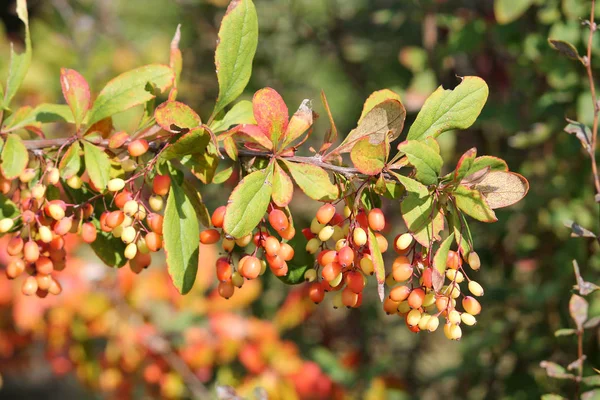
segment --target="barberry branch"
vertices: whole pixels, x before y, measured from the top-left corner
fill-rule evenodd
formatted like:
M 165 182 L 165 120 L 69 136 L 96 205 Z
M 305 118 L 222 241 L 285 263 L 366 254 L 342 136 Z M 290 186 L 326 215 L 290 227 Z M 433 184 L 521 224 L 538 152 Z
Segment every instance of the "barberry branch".
M 585 64 L 592 99 L 594 112 L 590 155 L 591 159 L 592 169 L 597 196 L 600 196 L 600 179 L 597 166 L 595 153 L 596 149 L 599 120 L 600 105 L 598 103 L 592 67 L 592 52 L 593 38 L 594 34 L 597 30 L 597 26 L 594 20 L 595 12 L 595 0 L 592 0 L 590 18 L 588 22 L 590 31 L 589 33 L 587 45 L 587 53 L 583 63 Z

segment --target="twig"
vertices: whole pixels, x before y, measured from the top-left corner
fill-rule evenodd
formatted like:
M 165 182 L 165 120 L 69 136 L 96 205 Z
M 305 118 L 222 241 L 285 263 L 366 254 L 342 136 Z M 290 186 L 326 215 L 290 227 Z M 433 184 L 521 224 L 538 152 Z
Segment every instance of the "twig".
M 592 140 L 590 154 L 595 187 L 597 195 L 600 195 L 600 179 L 596 162 L 596 155 L 595 155 L 597 139 L 599 120 L 600 104 L 599 106 L 598 102 L 592 68 L 592 62 L 591 58 L 592 54 L 593 34 L 597 31 L 597 26 L 594 20 L 595 12 L 595 0 L 592 0 L 590 17 L 589 22 L 589 29 L 590 29 L 587 46 L 587 54 L 584 63 L 587 73 L 591 94 L 593 104 L 594 114 L 592 132 Z

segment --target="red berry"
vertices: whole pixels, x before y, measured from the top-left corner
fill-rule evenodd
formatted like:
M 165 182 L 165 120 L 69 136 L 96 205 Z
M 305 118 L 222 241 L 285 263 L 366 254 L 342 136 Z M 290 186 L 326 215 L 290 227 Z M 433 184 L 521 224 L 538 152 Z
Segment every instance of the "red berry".
M 288 266 L 286 262 L 284 260 L 282 264 L 280 267 L 276 268 L 275 268 L 271 266 L 270 267 L 271 270 L 274 275 L 280 277 L 287 275 L 288 271 Z
M 357 271 L 351 271 L 347 273 L 346 278 L 347 287 L 355 293 L 358 294 L 363 291 L 365 285 L 365 281 L 362 274 Z
M 257 278 L 260 274 L 261 268 L 261 263 L 259 259 L 253 256 L 249 256 L 243 263 L 243 268 L 240 272 L 245 278 L 249 279 L 253 279 Z
M 425 293 L 423 289 L 419 288 L 414 288 L 411 292 L 407 300 L 410 307 L 414 309 L 420 308 L 422 304 L 425 297 Z
M 411 289 L 407 286 L 397 286 L 392 289 L 389 296 L 392 300 L 398 303 L 399 303 L 407 299 L 411 292 Z
M 106 218 L 106 225 L 111 228 L 114 228 L 120 225 L 121 225 L 124 220 L 125 216 L 122 210 L 117 210 L 109 213 L 109 214 Z
M 317 304 L 323 301 L 325 293 L 322 284 L 319 282 L 314 282 L 310 284 L 309 289 L 309 298 L 316 304 Z
M 215 228 L 221 228 L 223 225 L 226 208 L 226 206 L 221 206 L 214 210 L 211 218 L 211 222 Z
M 392 273 L 393 277 L 396 282 L 403 282 L 411 278 L 413 274 L 413 267 L 410 261 L 407 257 L 403 256 L 398 256 L 394 261 L 392 265 Z
M 107 219 L 111 212 L 110 211 L 106 211 L 101 214 L 99 219 L 100 225 L 101 230 L 104 232 L 109 232 L 113 229 L 107 224 Z
M 164 218 L 162 215 L 154 213 L 150 213 L 146 218 L 148 223 L 149 228 L 154 232 L 160 235 L 162 235 L 163 231 L 163 226 Z
M 338 262 L 344 267 L 352 265 L 354 261 L 354 251 L 351 247 L 347 246 L 343 246 L 338 252 Z
M 329 282 L 333 281 L 340 274 L 342 269 L 341 265 L 337 262 L 333 262 L 324 266 L 322 271 L 322 275 L 325 280 Z
M 147 234 L 146 234 L 145 238 L 146 244 L 149 250 L 153 252 L 155 252 L 159 250 L 162 246 L 162 237 L 156 233 L 155 232 L 151 232 Z
M 422 279 L 422 285 L 428 288 L 432 288 L 432 279 L 433 269 L 430 267 L 428 267 L 423 270 Z
M 268 255 L 273 257 L 277 255 L 280 249 L 281 245 L 278 239 L 272 236 L 270 236 L 265 239 L 264 240 L 262 244 L 267 254 Z
M 233 274 L 233 269 L 231 265 L 227 260 L 226 258 L 219 258 L 217 261 L 216 265 L 216 269 L 217 279 L 222 282 L 226 282 L 231 280 L 232 272 Z
M 346 287 L 342 292 L 342 302 L 346 307 L 350 308 L 355 307 L 358 301 L 358 294 L 354 292 L 348 287 Z
M 294 249 L 287 243 L 281 243 L 280 248 L 278 253 L 279 257 L 286 261 L 289 261 L 293 259 L 294 255 Z
M 91 243 L 95 241 L 97 236 L 97 231 L 94 225 L 90 222 L 85 222 L 87 223 L 82 224 L 81 236 L 82 236 L 83 241 L 87 243 Z
M 269 214 L 268 218 L 269 222 L 274 229 L 279 232 L 283 231 L 288 228 L 289 224 L 287 217 L 283 211 L 278 209 L 273 209 Z
M 209 229 L 202 231 L 200 234 L 200 242 L 207 245 L 217 243 L 220 239 L 220 232 L 215 229 Z
M 452 269 L 457 270 L 461 267 L 462 263 L 462 260 L 458 253 L 454 251 L 450 250 L 448 253 L 447 258 L 447 267 Z
M 156 175 L 153 181 L 153 192 L 158 195 L 163 196 L 167 195 L 169 192 L 171 181 L 170 177 L 167 175 Z
M 127 190 L 122 190 L 121 192 L 117 194 L 114 198 L 114 202 L 117 208 L 122 209 L 127 202 L 134 199 L 132 193 Z

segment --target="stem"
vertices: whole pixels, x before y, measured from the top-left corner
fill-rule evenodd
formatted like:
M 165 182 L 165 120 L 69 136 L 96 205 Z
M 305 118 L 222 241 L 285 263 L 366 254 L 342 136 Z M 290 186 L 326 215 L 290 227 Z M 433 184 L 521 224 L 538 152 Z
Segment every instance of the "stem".
M 575 398 L 578 399 L 580 390 L 580 383 L 583 377 L 583 329 L 577 329 L 578 347 L 578 359 L 579 363 L 578 368 L 578 377 L 576 380 L 576 387 Z
M 597 97 L 592 68 L 592 52 L 593 36 L 597 29 L 597 25 L 594 21 L 595 11 L 595 0 L 592 0 L 589 24 L 590 31 L 589 33 L 587 47 L 587 54 L 584 63 L 586 70 L 592 98 L 594 113 L 590 155 L 592 167 L 592 171 L 594 178 L 594 182 L 597 194 L 600 195 L 600 179 L 596 162 L 596 148 L 599 120 L 599 116 L 600 108 Z

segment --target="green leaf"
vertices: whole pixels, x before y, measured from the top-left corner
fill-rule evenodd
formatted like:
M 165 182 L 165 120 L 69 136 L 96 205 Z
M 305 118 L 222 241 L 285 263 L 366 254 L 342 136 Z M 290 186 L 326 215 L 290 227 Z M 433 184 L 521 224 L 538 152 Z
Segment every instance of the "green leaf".
M 483 222 L 493 222 L 497 221 L 494 211 L 490 208 L 485 199 L 479 191 L 470 189 L 462 185 L 458 185 L 452 194 L 453 195 L 458 208 L 471 217 Z
M 216 133 L 227 130 L 233 125 L 244 124 L 257 124 L 253 114 L 253 109 L 252 102 L 247 100 L 242 100 L 234 105 L 223 117 L 224 118 L 218 120 L 216 119 L 210 124 L 210 128 Z
M 60 174 L 63 179 L 69 179 L 80 171 L 81 167 L 80 143 L 77 141 L 70 146 L 62 158 L 59 164 L 59 168 Z
M 564 397 L 557 394 L 553 394 L 552 393 L 548 394 L 545 394 L 541 396 L 541 400 L 567 400 Z
M 208 228 L 212 227 L 210 214 L 202 198 L 201 194 L 192 184 L 189 180 L 184 180 L 182 186 L 183 191 L 191 203 L 193 208 L 196 212 L 197 216 L 199 220 L 202 225 Z
M 80 126 L 91 105 L 91 97 L 89 85 L 83 76 L 76 71 L 71 69 L 61 68 L 61 75 L 60 79 L 63 95 L 72 112 L 77 130 Z
M 378 292 L 381 303 L 384 299 L 385 270 L 385 267 L 381 251 L 378 244 L 375 234 L 370 227 L 368 230 L 368 245 L 371 255 L 375 274 L 377 279 L 378 285 Z
M 583 383 L 588 386 L 600 386 L 600 375 L 592 375 L 590 376 L 584 377 L 582 380 Z
M 212 182 L 217 168 L 219 159 L 208 151 L 206 151 L 199 154 L 188 155 L 181 158 L 180 163 L 190 169 L 193 174 L 204 184 L 208 184 Z
M 204 153 L 210 140 L 210 135 L 202 128 L 195 128 L 182 135 L 173 143 L 169 144 L 167 148 L 163 150 L 159 157 L 157 162 L 160 163 L 176 158 L 182 159 L 181 158 L 188 155 L 196 155 Z
M 221 184 L 228 180 L 232 175 L 233 171 L 234 171 L 233 166 L 230 166 L 216 173 L 213 178 L 212 183 L 217 184 Z
M 436 137 L 443 132 L 454 129 L 466 129 L 473 124 L 484 106 L 488 96 L 488 87 L 483 79 L 473 76 L 468 76 L 463 78 L 462 82 L 452 90 L 446 90 L 441 86 L 427 99 L 408 133 L 407 140 L 423 140 L 431 136 Z
M 398 174 L 394 174 L 405 187 L 407 194 L 401 204 L 401 210 L 403 218 L 409 230 L 420 244 L 426 248 L 430 248 L 431 242 L 441 240 L 439 233 L 444 227 L 444 220 L 443 215 L 434 200 L 434 198 L 429 192 L 426 187 L 417 181 Z
M 447 211 L 446 216 L 448 221 L 449 227 L 453 230 L 456 242 L 462 254 L 467 255 L 471 252 L 473 240 L 471 234 L 468 224 L 464 215 L 460 214 L 453 208 Z
M 158 64 L 150 64 L 124 73 L 111 80 L 101 91 L 95 101 L 89 113 L 88 121 L 87 122 L 90 126 L 103 119 L 155 98 L 154 90 L 150 90 L 147 83 L 149 83 L 162 93 L 173 84 L 174 78 L 174 72 L 169 66 Z
M 354 165 L 361 173 L 368 175 L 376 175 L 380 173 L 385 166 L 387 159 L 387 155 L 389 152 L 389 142 L 386 140 L 378 144 L 371 144 L 369 137 L 364 137 L 356 142 L 350 153 L 351 158 Z
M 489 156 L 480 156 L 475 159 L 472 164 L 471 167 L 465 176 L 466 177 L 487 168 L 491 171 L 508 171 L 508 167 L 505 161 L 497 157 Z
M 10 134 L 6 136 L 6 141 L 2 149 L 0 168 L 4 177 L 9 180 L 17 178 L 24 170 L 27 166 L 29 158 L 27 149 L 20 137 L 15 134 Z
M 414 140 L 409 140 L 402 143 L 398 146 L 398 150 L 406 154 L 408 160 L 415 168 L 416 174 L 415 176 L 417 180 L 426 185 L 437 184 L 443 161 L 440 155 L 431 147 L 426 144 L 426 143 Z
M 494 0 L 494 12 L 496 19 L 499 24 L 507 24 L 516 20 L 522 16 L 533 3 L 533 0 Z
M 446 267 L 448 254 L 453 241 L 454 241 L 454 233 L 452 233 L 443 241 L 435 254 L 433 261 L 433 267 L 439 272 L 441 276 L 445 276 Z
M 18 209 L 17 205 L 5 196 L 0 193 L 0 219 L 9 218 L 15 218 L 20 214 L 20 210 Z
M 273 187 L 273 191 L 272 195 L 273 201 L 277 206 L 281 207 L 285 207 L 289 204 L 292 199 L 293 193 L 293 183 L 291 179 L 285 171 L 281 168 L 277 162 L 274 164 Z
M 171 185 L 165 209 L 163 228 L 164 246 L 169 275 L 171 276 L 174 285 L 180 293 L 185 294 L 190 291 L 195 281 L 198 266 L 199 254 L 199 229 L 198 220 L 193 203 L 188 197 L 183 189 L 172 179 Z
M 29 27 L 27 5 L 26 0 L 17 0 L 16 9 L 18 18 L 25 24 L 25 51 L 19 54 L 20 53 L 15 52 L 11 43 L 11 57 L 9 70 L 3 104 L 4 108 L 8 108 L 11 101 L 16 94 L 22 83 L 30 66 L 32 57 L 32 48 Z
M 560 329 L 556 331 L 555 330 L 554 335 L 556 337 L 573 335 L 576 334 L 577 331 L 574 329 Z
M 85 168 L 94 186 L 100 191 L 104 190 L 110 178 L 111 164 L 108 155 L 103 150 L 92 144 L 84 140 L 82 141 L 84 153 Z
M 228 204 L 226 210 L 223 228 L 225 232 L 235 238 L 240 238 L 251 233 L 264 216 L 271 198 L 273 188 L 272 184 L 273 174 L 273 166 L 269 165 L 266 169 L 256 171 L 244 177 L 239 183 L 229 197 Z
M 314 267 L 314 256 L 305 251 L 296 251 L 293 259 L 287 262 L 288 268 L 288 272 L 285 276 L 278 277 L 284 284 L 293 285 L 300 284 L 305 282 L 304 276 L 306 271 Z M 303 234 L 297 234 L 287 243 L 295 249 L 306 249 L 307 240 Z
M 255 8 L 252 0 L 236 0 L 231 2 L 221 23 L 218 38 L 218 43 L 215 54 L 215 62 L 219 87 L 219 95 L 212 115 L 216 115 L 241 94 L 249 81 L 252 69 L 252 63 L 258 41 L 258 22 Z
M 322 201 L 331 201 L 337 199 L 339 195 L 339 188 L 331 182 L 328 173 L 322 168 L 315 165 L 304 163 L 295 163 L 284 160 L 284 164 L 289 171 L 295 182 L 306 195 L 315 200 Z
M 185 104 L 177 101 L 168 101 L 159 105 L 156 109 L 154 115 L 157 124 L 166 131 L 171 132 L 178 132 L 182 129 L 192 129 L 201 125 L 202 123 L 200 118 L 195 111 Z
M 576 60 L 580 60 L 580 57 L 576 48 L 570 43 L 565 41 L 552 39 L 549 38 L 548 41 L 551 47 L 557 51 L 561 54 L 571 59 Z

